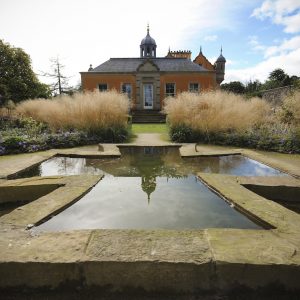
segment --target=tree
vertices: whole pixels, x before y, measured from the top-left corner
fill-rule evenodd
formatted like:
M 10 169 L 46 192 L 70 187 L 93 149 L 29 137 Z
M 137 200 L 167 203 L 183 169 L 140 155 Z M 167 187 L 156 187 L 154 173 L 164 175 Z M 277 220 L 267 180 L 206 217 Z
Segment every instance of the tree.
M 224 90 L 238 94 L 242 94 L 245 93 L 245 86 L 239 81 L 231 81 L 233 82 L 223 84 L 221 85 L 221 89 Z
M 47 85 L 40 82 L 39 81 L 32 69 L 30 56 L 22 49 L 11 46 L 11 45 L 0 40 L 0 100 L 2 105 L 9 100 L 13 100 L 15 102 L 19 102 L 26 99 L 33 98 L 46 98 L 50 97 L 50 91 Z
M 268 78 L 264 84 L 264 89 L 271 89 L 285 86 L 293 84 L 292 83 L 292 78 L 281 69 L 279 68 L 277 68 L 270 73 Z
M 56 96 L 64 93 L 67 94 L 71 94 L 73 93 L 72 88 L 68 85 L 68 81 L 69 77 L 66 77 L 62 72 L 65 66 L 61 64 L 59 58 L 55 58 L 49 59 L 52 64 L 51 67 L 51 71 L 50 73 L 46 72 L 43 72 L 39 75 L 54 79 L 52 80 L 54 81 L 50 84 L 51 88 L 51 92 L 53 96 Z
M 258 80 L 254 80 L 254 81 L 251 80 L 245 84 L 245 92 L 247 96 L 248 97 L 252 97 L 256 96 L 261 97 L 261 93 L 260 92 L 262 87 L 262 83 Z
M 282 82 L 288 79 L 290 77 L 284 72 L 285 71 L 279 68 L 278 68 L 274 70 L 269 74 L 268 80 L 273 81 Z

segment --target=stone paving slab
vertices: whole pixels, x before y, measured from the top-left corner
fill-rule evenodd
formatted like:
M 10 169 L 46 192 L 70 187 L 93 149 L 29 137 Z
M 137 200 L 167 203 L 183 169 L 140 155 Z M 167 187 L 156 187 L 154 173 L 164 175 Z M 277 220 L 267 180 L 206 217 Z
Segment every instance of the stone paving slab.
M 281 237 L 276 234 L 276 231 L 268 230 L 233 229 L 207 229 L 207 235 L 213 254 L 215 261 L 219 262 L 268 265 L 273 264 L 300 264 L 300 255 L 298 252 L 298 247 L 287 240 L 283 244 Z
M 51 150 L 47 151 L 33 153 L 30 153 L 14 155 L 0 156 L 0 178 L 4 179 L 8 177 L 8 176 L 12 176 L 16 174 L 21 171 L 41 163 L 46 160 L 54 156 L 55 155 L 55 151 Z
M 211 252 L 203 231 L 199 230 L 191 231 L 159 230 L 152 231 L 148 230 L 97 230 L 93 232 L 86 254 L 88 263 L 84 265 L 84 269 L 87 285 L 92 286 L 110 285 L 114 281 L 114 290 L 121 290 L 127 287 L 137 288 L 142 287 L 147 291 L 192 291 L 198 289 L 209 289 L 211 285 L 211 280 L 213 276 L 213 269 Z
M 1 249 L 6 249 L 8 250 L 1 253 L 0 261 L 3 262 L 12 262 L 10 261 L 25 263 L 33 262 L 34 263 L 72 263 L 81 261 L 89 241 L 92 231 L 90 230 L 84 230 L 65 232 L 45 233 L 36 235 L 29 231 L 25 230 L 15 231 L 15 236 L 10 235 L 7 231 L 1 231 L 0 244 Z
M 211 146 L 195 144 L 182 144 L 182 146 L 180 149 L 180 153 L 182 157 L 188 157 L 209 156 L 230 155 L 237 155 L 242 153 L 242 150 L 237 148 L 229 147 Z
M 121 156 L 119 149 L 116 144 L 112 144 L 102 143 L 102 144 L 87 146 L 80 147 L 68 149 L 57 149 L 56 151 L 56 155 L 59 156 L 80 157 L 97 158 L 116 157 L 116 158 Z
M 208 239 L 210 243 L 216 265 L 218 285 L 222 288 L 227 288 L 234 286 L 238 278 L 239 284 L 252 288 L 259 286 L 266 286 L 274 282 L 283 285 L 292 289 L 299 287 L 300 270 L 299 267 L 300 261 L 299 248 L 300 244 L 297 246 L 287 241 L 283 242 L 283 239 L 271 231 L 244 230 L 234 229 L 207 229 Z
M 211 255 L 207 241 L 202 230 L 114 230 L 94 230 L 86 254 L 91 259 L 105 261 L 125 261 L 129 262 L 140 261 L 156 261 L 192 263 L 200 264 L 209 262 L 211 259 Z
M 36 177 L 16 180 L 19 187 L 23 182 L 23 185 L 31 185 L 37 182 L 41 184 L 49 182 L 53 183 L 53 181 L 61 185 L 61 186 L 50 193 L 34 201 L 15 209 L 10 213 L 5 215 L 0 218 L 0 224 L 7 224 L 9 225 L 25 227 L 30 224 L 36 224 L 48 217 L 56 214 L 61 210 L 78 200 L 96 184 L 103 176 L 89 175 L 83 176 L 67 176 L 35 178 Z M 6 186 L 9 184 L 14 187 L 14 180 L 11 180 Z
M 7 240 L 1 234 L 0 243 L 0 247 L 2 254 L 0 258 L 0 287 L 20 286 L 35 287 L 47 287 L 56 288 L 64 282 L 79 282 L 82 277 L 80 263 L 82 257 L 90 236 L 91 231 L 77 231 L 68 233 L 44 234 L 40 236 L 30 236 L 24 232 L 22 237 L 19 233 L 18 238 Z

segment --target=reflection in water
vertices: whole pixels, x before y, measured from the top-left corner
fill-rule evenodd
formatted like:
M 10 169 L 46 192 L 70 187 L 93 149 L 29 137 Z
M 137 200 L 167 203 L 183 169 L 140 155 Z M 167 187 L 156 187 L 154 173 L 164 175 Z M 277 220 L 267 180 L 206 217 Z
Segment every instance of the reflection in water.
M 187 158 L 181 159 L 178 148 L 174 147 L 121 147 L 121 158 L 115 159 L 93 159 L 56 157 L 43 163 L 34 170 L 34 174 L 42 176 L 56 175 L 103 174 L 104 178 L 88 193 L 80 200 L 50 220 L 39 226 L 37 230 L 59 230 L 93 228 L 127 228 L 131 229 L 152 228 L 163 228 L 174 229 L 219 227 L 242 228 L 258 228 L 258 226 L 234 209 L 197 179 L 195 175 L 199 172 L 213 172 L 229 174 L 255 176 L 282 175 L 280 172 L 271 168 L 239 155 L 232 156 Z M 31 174 L 24 173 L 23 178 Z
M 87 194 L 80 200 L 73 205 L 35 229 L 39 231 L 51 231 L 100 228 L 105 229 L 154 229 L 158 228 L 171 229 L 191 229 L 216 227 L 223 228 L 246 228 L 259 229 L 257 225 L 231 207 L 192 175 L 184 178 L 176 178 L 156 177 L 156 190 L 152 192 L 150 206 L 145 199 L 145 193 L 140 187 L 140 177 L 115 177 L 107 175 Z
M 142 186 L 142 190 L 147 194 L 148 204 L 150 203 L 150 197 L 151 193 L 155 191 L 156 187 L 156 177 L 154 176 L 148 176 L 150 177 L 144 176 L 146 177 L 142 177 L 142 181 L 141 186 Z
M 184 178 L 191 174 L 195 175 L 200 172 L 205 173 L 209 173 L 228 174 L 240 176 L 284 176 L 284 173 L 241 155 L 235 155 L 208 157 L 181 158 L 177 147 L 120 147 L 122 157 L 117 159 L 94 159 L 61 157 L 55 157 L 19 175 L 21 177 L 62 175 L 76 175 L 83 174 L 106 175 L 112 175 L 116 177 L 141 177 L 141 189 L 147 194 L 147 201 L 150 202 L 151 194 L 156 190 L 156 177 L 177 178 Z
M 241 155 L 230 155 L 226 156 L 199 157 L 188 158 L 184 158 L 184 161 L 188 169 L 189 168 L 194 172 L 226 174 L 241 176 L 285 176 L 286 174 L 280 171 Z

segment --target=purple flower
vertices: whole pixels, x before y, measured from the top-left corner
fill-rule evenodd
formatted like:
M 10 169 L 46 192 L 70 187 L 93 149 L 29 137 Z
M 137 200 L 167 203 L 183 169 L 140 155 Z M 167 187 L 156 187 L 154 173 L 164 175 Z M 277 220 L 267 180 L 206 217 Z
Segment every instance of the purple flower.
M 6 151 L 4 146 L 0 146 L 0 155 L 4 154 Z

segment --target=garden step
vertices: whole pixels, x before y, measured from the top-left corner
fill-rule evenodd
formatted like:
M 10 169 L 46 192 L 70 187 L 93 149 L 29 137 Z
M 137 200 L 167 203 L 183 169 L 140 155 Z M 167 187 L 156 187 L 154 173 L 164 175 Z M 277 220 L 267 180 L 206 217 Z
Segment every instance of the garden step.
M 165 123 L 166 121 L 166 115 L 157 110 L 135 110 L 131 112 L 132 116 L 132 123 Z

